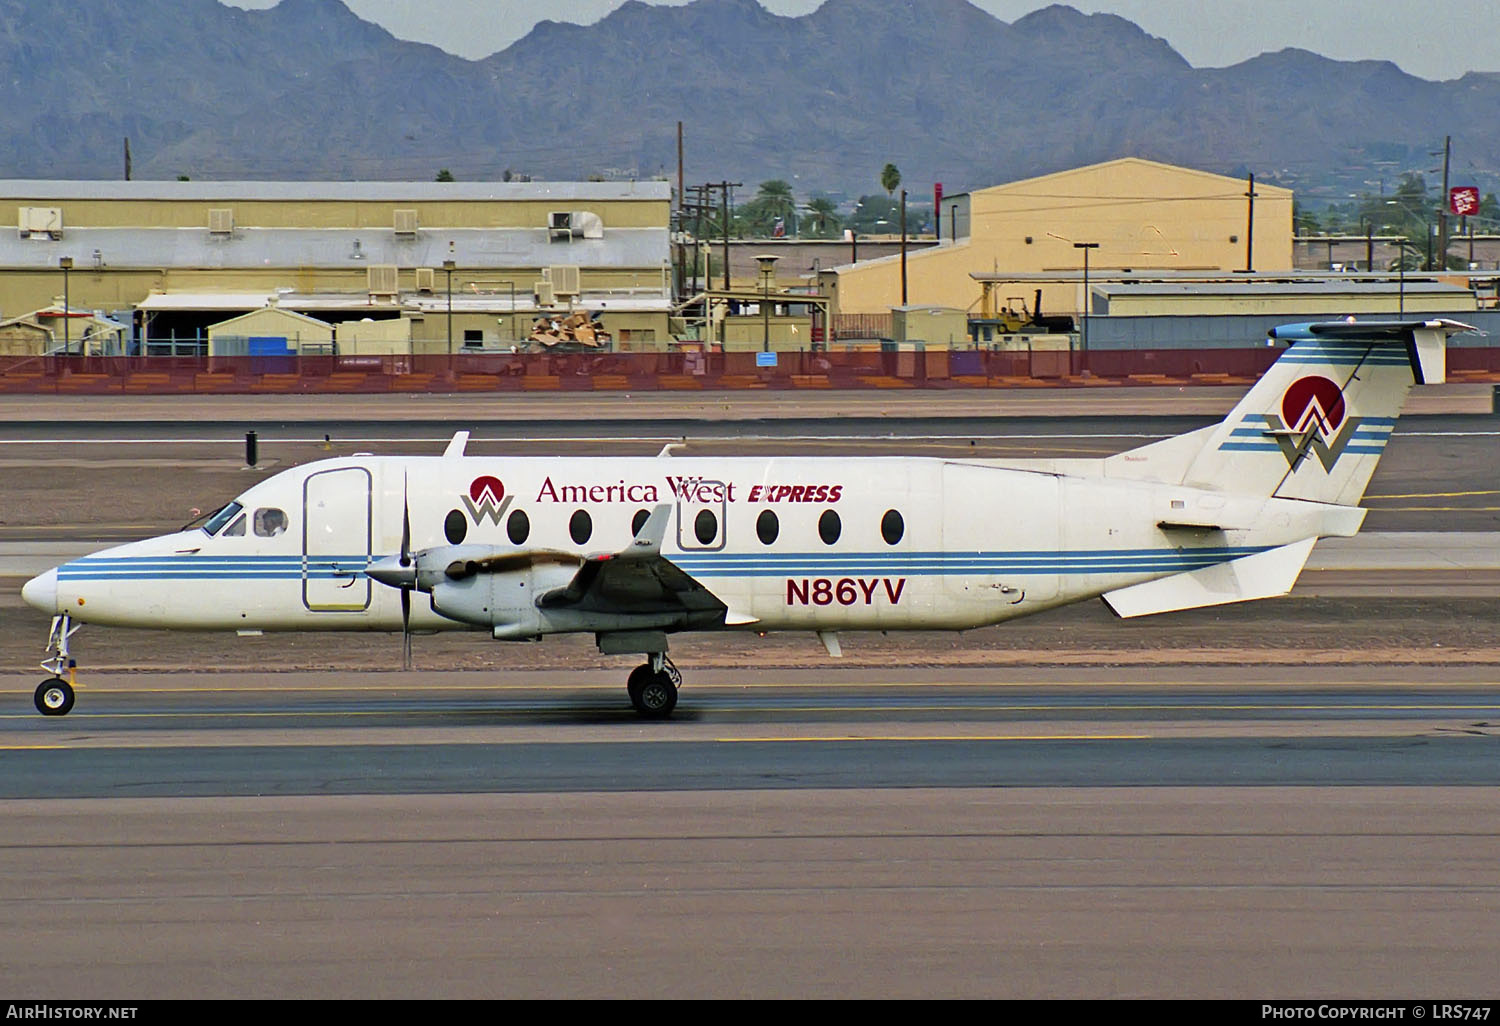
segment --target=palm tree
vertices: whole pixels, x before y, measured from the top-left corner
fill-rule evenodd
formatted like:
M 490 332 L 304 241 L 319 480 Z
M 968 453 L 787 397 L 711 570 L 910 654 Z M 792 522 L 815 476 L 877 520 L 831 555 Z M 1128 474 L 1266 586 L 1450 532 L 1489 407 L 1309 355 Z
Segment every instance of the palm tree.
M 895 189 L 899 187 L 901 180 L 901 175 L 898 168 L 892 163 L 887 163 L 883 168 L 880 174 L 880 181 L 883 188 L 887 191 L 888 195 L 893 197 Z
M 818 197 L 811 200 L 807 205 L 807 210 L 813 223 L 815 236 L 826 237 L 839 229 L 839 219 L 836 213 L 836 206 L 833 201 L 825 197 Z
M 750 204 L 754 212 L 752 216 L 762 229 L 763 234 L 770 234 L 775 221 L 779 219 L 785 224 L 794 215 L 795 201 L 792 186 L 784 180 L 776 179 L 762 182 L 756 196 Z

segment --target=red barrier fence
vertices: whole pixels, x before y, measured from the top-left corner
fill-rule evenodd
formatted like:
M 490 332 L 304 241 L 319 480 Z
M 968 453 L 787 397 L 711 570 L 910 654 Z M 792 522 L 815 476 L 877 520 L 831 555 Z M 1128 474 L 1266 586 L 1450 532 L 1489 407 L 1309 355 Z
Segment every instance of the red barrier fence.
M 1249 349 L 1146 350 L 1010 353 L 969 350 L 914 352 L 794 352 L 777 354 L 776 366 L 758 366 L 759 353 L 464 354 L 425 356 L 185 357 L 0 357 L 0 394 L 187 394 L 562 391 L 1044 387 L 1137 384 L 1250 384 L 1272 363 L 1281 350 L 1262 347 Z M 1449 376 L 1456 381 L 1500 381 L 1500 348 L 1450 348 Z

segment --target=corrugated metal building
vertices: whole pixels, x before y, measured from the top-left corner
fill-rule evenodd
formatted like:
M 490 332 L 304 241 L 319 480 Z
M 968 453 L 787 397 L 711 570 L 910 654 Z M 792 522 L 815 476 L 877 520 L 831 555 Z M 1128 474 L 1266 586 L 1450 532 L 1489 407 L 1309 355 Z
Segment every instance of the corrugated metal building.
M 302 311 L 329 321 L 425 314 L 440 296 L 444 318 L 435 325 L 428 314 L 420 332 L 446 341 L 450 272 L 457 334 L 479 332 L 485 343 L 504 343 L 539 310 L 612 309 L 608 328 L 641 339 L 665 339 L 670 305 L 669 183 L 376 183 L 0 181 L 0 313 L 36 309 L 64 291 L 60 257 L 72 258 L 69 288 L 73 309 L 144 310 L 137 324 L 152 339 L 204 339 L 207 327 L 230 313 L 259 309 L 273 295 L 305 297 Z M 191 296 L 220 297 L 195 308 Z
M 1126 158 L 943 198 L 939 247 L 908 255 L 907 303 L 974 309 L 981 295 L 971 273 L 1044 273 L 1082 269 L 1083 253 L 1075 243 L 1098 243 L 1089 253 L 1090 266 L 1097 269 L 1228 271 L 1245 268 L 1249 254 L 1247 181 L 1136 158 Z M 899 256 L 823 270 L 819 277 L 825 288 L 834 292 L 839 314 L 883 314 L 902 304 Z M 1257 182 L 1254 209 L 1253 265 L 1258 269 L 1286 270 L 1292 267 L 1292 191 Z M 1043 289 L 1045 308 L 1060 314 L 1082 310 L 1082 287 L 1054 284 Z

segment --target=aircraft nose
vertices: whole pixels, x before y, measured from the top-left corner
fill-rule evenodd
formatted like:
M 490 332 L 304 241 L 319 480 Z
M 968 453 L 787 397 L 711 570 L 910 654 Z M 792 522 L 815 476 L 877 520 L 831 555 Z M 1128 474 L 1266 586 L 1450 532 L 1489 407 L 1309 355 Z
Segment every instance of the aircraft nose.
M 55 613 L 57 604 L 57 568 L 52 568 L 30 580 L 22 587 L 22 599 L 30 605 L 44 612 Z

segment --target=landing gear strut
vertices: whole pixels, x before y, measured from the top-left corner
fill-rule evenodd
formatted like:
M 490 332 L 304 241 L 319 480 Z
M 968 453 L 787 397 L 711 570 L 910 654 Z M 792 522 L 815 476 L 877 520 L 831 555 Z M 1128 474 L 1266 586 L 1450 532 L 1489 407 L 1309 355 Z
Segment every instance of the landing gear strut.
M 53 617 L 48 642 L 48 656 L 40 665 L 53 675 L 39 685 L 34 694 L 34 702 L 37 709 L 43 716 L 64 716 L 73 708 L 75 701 L 75 673 L 76 661 L 70 657 L 69 638 L 79 628 L 72 625 L 70 617 L 63 615 Z
M 663 652 L 650 655 L 650 661 L 636 668 L 629 676 L 627 686 L 632 704 L 638 713 L 649 719 L 666 719 L 671 715 L 677 703 L 681 674 Z

